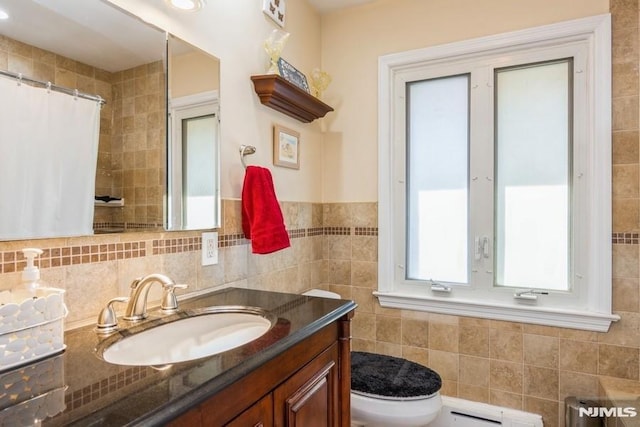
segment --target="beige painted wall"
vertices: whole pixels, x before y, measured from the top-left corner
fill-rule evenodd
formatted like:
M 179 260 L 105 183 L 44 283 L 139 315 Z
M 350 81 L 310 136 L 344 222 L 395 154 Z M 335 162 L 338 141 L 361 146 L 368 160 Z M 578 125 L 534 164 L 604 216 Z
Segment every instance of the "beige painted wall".
M 146 0 L 108 0 L 112 3 L 173 34 L 221 59 L 220 79 L 221 89 L 221 190 L 222 198 L 240 198 L 244 171 L 240 163 L 238 150 L 241 143 L 257 146 L 257 153 L 248 158 L 248 163 L 271 168 L 278 197 L 281 201 L 317 202 L 321 200 L 322 194 L 321 174 L 322 136 L 319 122 L 307 125 L 260 105 L 249 76 L 266 72 L 268 60 L 262 43 L 276 26 L 261 10 L 261 2 L 208 0 L 206 7 L 197 13 L 184 13 L 169 8 L 161 1 L 150 2 Z M 291 0 L 287 2 L 286 31 L 292 33 L 282 55 L 305 74 L 320 65 L 320 16 L 305 0 Z M 299 171 L 272 166 L 272 126 L 275 122 L 301 133 L 301 166 Z
M 322 19 L 322 67 L 333 76 L 333 81 L 326 93 L 325 100 L 338 111 L 326 119 L 325 156 L 326 161 L 323 167 L 323 202 L 340 202 L 377 201 L 377 60 L 381 55 L 451 42 L 609 12 L 608 0 L 414 0 L 380 0 L 373 3 L 325 15 Z
M 207 91 L 219 90 L 219 62 L 216 58 L 201 51 L 197 51 L 173 56 L 172 61 L 172 71 L 170 74 L 170 98 L 192 95 Z

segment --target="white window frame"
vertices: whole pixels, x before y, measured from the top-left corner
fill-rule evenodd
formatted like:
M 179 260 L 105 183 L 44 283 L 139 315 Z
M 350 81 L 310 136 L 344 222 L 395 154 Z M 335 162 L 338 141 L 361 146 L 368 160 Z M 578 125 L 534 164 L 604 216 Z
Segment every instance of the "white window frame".
M 183 184 L 182 157 L 183 137 L 182 120 L 205 115 L 214 115 L 219 122 L 220 118 L 219 95 L 218 90 L 212 90 L 170 99 L 169 109 L 168 132 L 171 138 L 168 144 L 169 150 L 167 161 L 167 199 L 165 204 L 166 230 L 187 230 L 183 213 L 183 196 L 182 192 Z M 212 215 L 213 220 L 210 228 L 215 228 L 219 226 L 220 217 L 220 203 L 216 203 L 215 211 Z M 219 201 L 219 187 L 220 173 L 218 168 L 215 172 L 216 189 L 217 193 L 213 196 Z M 220 145 L 218 135 L 216 134 L 216 157 L 220 157 Z M 216 133 L 220 131 L 217 128 Z
M 611 268 L 611 22 L 609 13 L 596 16 L 422 49 L 386 55 L 379 58 L 379 126 L 378 130 L 379 212 L 378 291 L 374 292 L 383 307 L 406 309 L 607 332 L 611 322 L 620 318 L 611 312 L 612 279 Z M 404 251 L 397 248 L 405 243 L 404 208 L 397 210 L 398 200 L 404 200 L 405 125 L 404 114 L 398 114 L 397 106 L 405 97 L 404 81 L 411 81 L 415 73 L 433 66 L 451 66 L 452 74 L 464 63 L 477 63 L 487 58 L 535 55 L 546 50 L 560 49 L 577 45 L 584 56 L 585 70 L 573 70 L 583 73 L 586 101 L 581 120 L 574 132 L 574 157 L 579 156 L 584 169 L 574 173 L 574 180 L 579 179 L 583 189 L 577 204 L 572 209 L 580 209 L 579 220 L 586 235 L 580 238 L 585 243 L 572 255 L 578 264 L 579 284 L 581 301 L 572 308 L 540 302 L 514 299 L 512 290 L 508 298 L 489 298 L 486 293 L 458 292 L 455 288 L 450 292 L 443 292 L 421 282 L 403 280 L 397 272 L 404 264 Z M 492 133 L 493 122 L 491 118 L 489 127 Z

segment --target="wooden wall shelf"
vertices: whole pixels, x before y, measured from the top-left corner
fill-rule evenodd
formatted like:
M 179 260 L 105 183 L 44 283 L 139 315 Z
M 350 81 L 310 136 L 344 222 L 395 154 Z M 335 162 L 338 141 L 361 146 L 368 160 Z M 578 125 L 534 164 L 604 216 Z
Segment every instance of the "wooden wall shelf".
M 323 117 L 330 111 L 334 111 L 333 108 L 276 74 L 269 74 L 265 75 L 257 75 L 251 76 L 255 90 L 262 104 L 288 115 L 304 123 L 309 123 L 319 118 Z

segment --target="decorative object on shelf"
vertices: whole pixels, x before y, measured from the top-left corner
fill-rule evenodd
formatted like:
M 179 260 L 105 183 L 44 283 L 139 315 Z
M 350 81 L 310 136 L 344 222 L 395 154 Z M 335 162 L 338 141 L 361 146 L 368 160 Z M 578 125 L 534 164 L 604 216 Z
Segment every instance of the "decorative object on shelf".
M 286 7 L 285 0 L 263 0 L 263 12 L 277 24 L 281 27 L 284 27 L 285 23 L 285 11 Z
M 317 98 L 321 98 L 323 91 L 327 89 L 332 80 L 332 78 L 328 73 L 317 68 L 312 71 L 310 79 L 311 83 L 311 94 Z
M 279 74 L 279 60 L 283 49 L 290 35 L 290 33 L 276 29 L 274 29 L 264 43 L 264 48 L 269 56 L 270 64 L 267 74 Z
M 325 116 L 329 111 L 333 111 L 333 108 L 276 74 L 251 75 L 255 90 L 262 104 L 296 119 L 304 123 L 309 123 L 317 119 Z
M 305 75 L 285 60 L 283 58 L 279 58 L 277 63 L 280 75 L 286 80 L 300 88 L 308 93 L 309 93 L 309 88 L 307 80 Z
M 279 125 L 274 125 L 273 130 L 273 161 L 274 165 L 284 167 L 295 169 L 299 169 L 300 165 L 300 133 Z

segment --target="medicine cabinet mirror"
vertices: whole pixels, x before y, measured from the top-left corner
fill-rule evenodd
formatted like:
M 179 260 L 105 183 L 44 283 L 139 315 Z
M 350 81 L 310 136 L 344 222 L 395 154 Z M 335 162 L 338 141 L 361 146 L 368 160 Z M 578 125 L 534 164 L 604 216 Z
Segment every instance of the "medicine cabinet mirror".
M 100 110 L 100 130 L 95 180 L 97 200 L 86 200 L 94 206 L 93 234 L 189 229 L 212 228 L 219 225 L 218 145 L 219 141 L 219 63 L 217 59 L 101 0 L 20 0 L 0 3 L 9 16 L 8 20 L 0 21 L 0 70 L 102 97 L 106 102 Z M 41 235 L 26 230 L 25 235 L 0 235 L 0 240 L 69 236 L 64 232 Z M 11 185 L 14 177 L 2 175 L 2 162 L 8 159 L 0 159 L 0 185 Z M 2 209 L 12 209 L 11 203 L 3 203 Z M 0 126 L 11 126 L 0 117 Z M 180 125 L 174 124 L 180 116 Z

